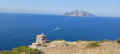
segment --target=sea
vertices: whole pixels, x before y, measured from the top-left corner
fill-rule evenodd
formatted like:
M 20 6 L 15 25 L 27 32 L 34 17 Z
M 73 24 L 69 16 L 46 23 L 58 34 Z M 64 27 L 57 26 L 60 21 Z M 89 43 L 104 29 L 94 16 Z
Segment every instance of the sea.
M 63 39 L 67 41 L 71 41 L 84 40 L 93 40 L 100 41 L 105 39 L 110 40 L 112 41 L 117 39 L 120 38 L 120 17 L 76 17 L 68 16 L 56 15 L 40 14 L 30 14 L 14 13 L 0 13 L 0 51 L 7 50 L 12 50 L 14 48 L 21 46 L 28 46 L 35 42 L 36 40 L 36 35 L 43 33 L 47 36 L 48 40 L 52 41 L 58 39 Z

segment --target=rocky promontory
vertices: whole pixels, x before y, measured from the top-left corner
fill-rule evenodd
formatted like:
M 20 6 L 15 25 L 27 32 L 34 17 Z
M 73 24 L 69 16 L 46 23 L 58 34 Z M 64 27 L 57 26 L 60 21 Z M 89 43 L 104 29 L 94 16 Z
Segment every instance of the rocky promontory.
M 31 48 L 26 46 L 16 47 L 18 48 L 13 48 L 13 50 L 11 51 L 0 51 L 0 54 L 120 54 L 120 39 L 119 39 L 115 41 L 106 40 L 100 41 L 92 41 L 88 40 L 84 41 L 80 40 L 72 42 L 63 40 L 55 40 L 48 43 L 41 44 L 37 44 L 36 47 L 37 48 Z

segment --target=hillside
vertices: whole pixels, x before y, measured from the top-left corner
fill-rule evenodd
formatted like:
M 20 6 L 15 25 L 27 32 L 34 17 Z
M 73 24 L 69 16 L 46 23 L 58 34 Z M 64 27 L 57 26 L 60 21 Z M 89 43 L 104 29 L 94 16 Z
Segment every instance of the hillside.
M 107 40 L 99 41 L 88 41 L 90 40 L 86 41 L 80 41 L 82 40 L 71 42 L 63 40 L 55 40 L 50 42 L 50 43 L 39 44 L 38 43 L 37 48 L 30 48 L 26 46 L 16 47 L 18 48 L 13 48 L 13 50 L 11 51 L 0 51 L 0 54 L 37 54 L 35 53 L 40 54 L 119 54 L 120 52 L 120 39 L 116 40 L 118 41 L 111 41 Z
M 44 49 L 43 51 L 47 54 L 119 54 L 120 52 L 120 45 L 114 41 L 106 41 L 100 42 L 102 41 L 98 42 L 100 41 L 81 41 L 73 42 L 69 42 L 62 40 L 64 41 L 54 41 L 48 44 L 49 46 L 49 47 Z M 91 43 L 93 42 L 96 42 L 100 45 L 96 47 L 95 47 L 89 46 L 91 47 L 85 47 L 87 46 Z

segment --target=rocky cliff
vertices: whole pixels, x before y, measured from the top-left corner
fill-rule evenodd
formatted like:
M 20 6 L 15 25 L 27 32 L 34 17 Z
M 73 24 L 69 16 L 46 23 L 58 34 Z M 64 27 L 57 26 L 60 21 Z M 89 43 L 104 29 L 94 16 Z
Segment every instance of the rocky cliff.
M 83 11 L 75 10 L 71 12 L 67 12 L 63 15 L 66 16 L 73 16 L 82 17 L 95 16 L 94 14 L 90 13 L 89 13 L 85 11 Z

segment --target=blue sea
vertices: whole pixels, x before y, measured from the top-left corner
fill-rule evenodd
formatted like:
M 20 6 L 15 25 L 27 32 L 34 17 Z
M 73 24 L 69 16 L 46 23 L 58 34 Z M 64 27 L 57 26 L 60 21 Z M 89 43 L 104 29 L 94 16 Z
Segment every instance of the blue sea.
M 12 50 L 12 48 L 15 48 L 21 46 L 27 46 L 32 44 L 36 39 L 36 35 L 43 33 L 47 36 L 50 41 L 58 39 L 63 39 L 67 41 L 71 41 L 84 40 L 102 40 L 106 39 L 111 40 L 115 40 L 119 38 L 120 38 L 120 17 L 77 17 L 65 16 L 53 15 L 37 14 L 26 14 L 10 13 L 0 13 L 0 50 Z M 60 29 L 55 29 L 58 28 Z

